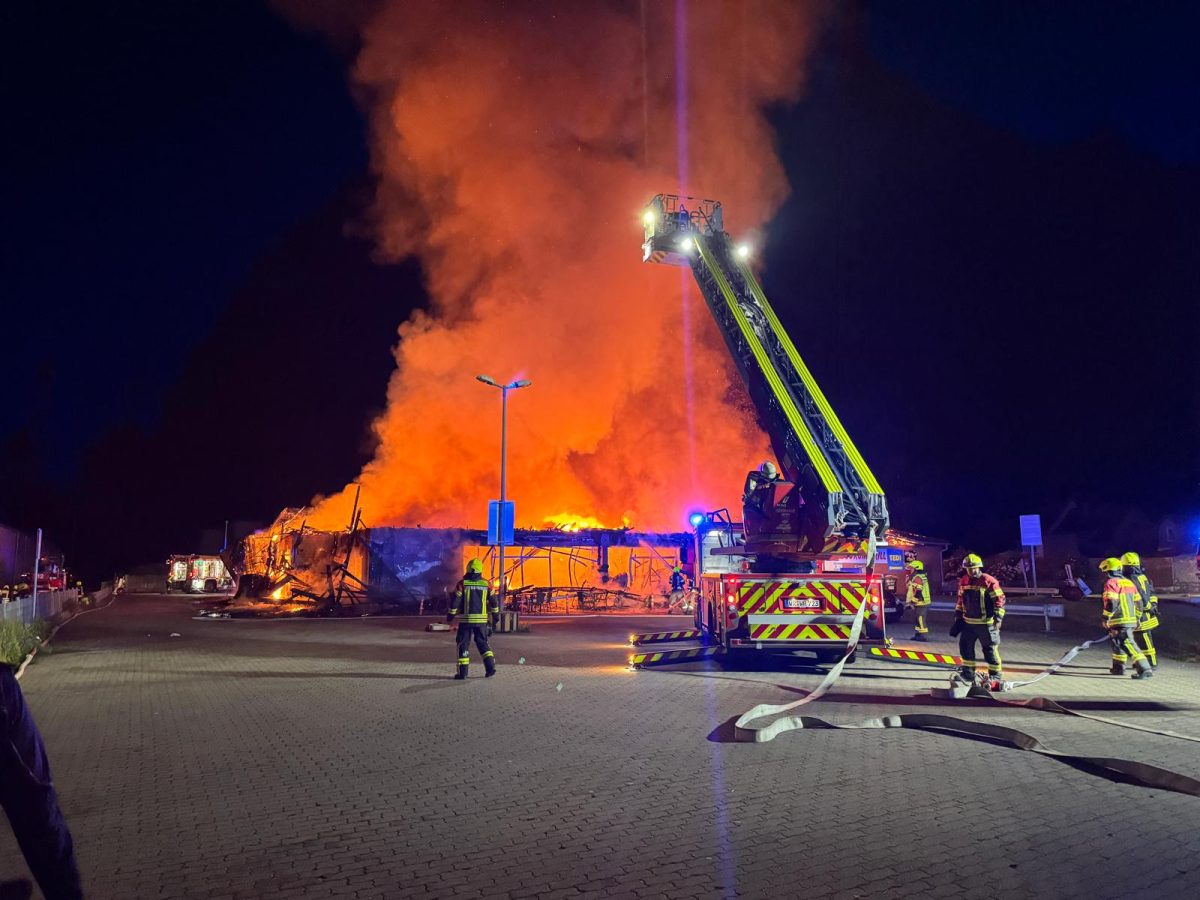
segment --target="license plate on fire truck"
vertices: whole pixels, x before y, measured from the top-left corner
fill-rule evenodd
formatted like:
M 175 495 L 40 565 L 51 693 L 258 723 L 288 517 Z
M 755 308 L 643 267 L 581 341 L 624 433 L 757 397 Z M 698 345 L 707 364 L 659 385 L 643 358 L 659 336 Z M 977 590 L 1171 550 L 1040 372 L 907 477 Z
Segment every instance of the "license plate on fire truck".
M 821 609 L 822 603 L 821 598 L 817 597 L 790 597 L 783 599 L 783 607 L 786 609 Z

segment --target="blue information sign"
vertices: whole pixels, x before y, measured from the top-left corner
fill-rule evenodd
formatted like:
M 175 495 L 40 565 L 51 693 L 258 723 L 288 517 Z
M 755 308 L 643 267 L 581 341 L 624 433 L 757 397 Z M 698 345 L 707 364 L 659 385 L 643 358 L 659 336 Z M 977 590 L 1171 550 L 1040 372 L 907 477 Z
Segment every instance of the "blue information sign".
M 1042 539 L 1040 515 L 1023 515 L 1019 516 L 1019 521 L 1022 546 L 1033 547 L 1042 545 Z
M 501 505 L 499 501 L 489 501 L 488 510 L 488 545 L 511 545 L 514 541 L 514 528 L 515 510 L 513 501 L 504 501 L 502 518 L 500 510 Z

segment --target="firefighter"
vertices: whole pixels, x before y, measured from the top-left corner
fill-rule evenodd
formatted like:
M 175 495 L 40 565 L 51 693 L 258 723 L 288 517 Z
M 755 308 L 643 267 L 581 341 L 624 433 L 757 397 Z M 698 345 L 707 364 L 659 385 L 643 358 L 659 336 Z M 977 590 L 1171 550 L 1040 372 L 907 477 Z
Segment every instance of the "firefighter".
M 682 603 L 686 586 L 686 579 L 682 571 L 681 566 L 676 565 L 671 574 L 669 583 L 670 587 L 670 593 L 668 599 L 668 612 L 673 611 L 677 605 Z
M 765 512 L 764 508 L 767 501 L 767 492 L 770 485 L 781 480 L 780 473 L 774 462 L 766 460 L 758 468 L 749 472 L 746 479 L 743 498 L 743 505 L 748 506 L 758 512 Z
M 1157 669 L 1157 654 L 1152 632 L 1160 624 L 1158 616 L 1158 600 L 1152 583 L 1142 567 L 1139 555 L 1134 552 L 1127 552 L 1121 558 L 1125 575 L 1137 588 L 1139 596 L 1139 615 L 1134 634 L 1135 641 L 1152 669 Z
M 924 565 L 920 560 L 914 559 L 905 564 L 909 574 L 906 596 L 906 603 L 913 607 L 916 618 L 915 629 L 912 640 L 919 642 L 928 642 L 928 612 L 931 602 L 928 579 L 924 572 Z
M 999 650 L 1001 625 L 1004 615 L 1005 596 L 999 583 L 994 577 L 983 572 L 981 558 L 972 552 L 965 557 L 962 564 L 965 571 L 959 582 L 955 612 L 955 621 L 950 634 L 958 636 L 961 660 L 960 675 L 971 682 L 975 677 L 975 644 L 979 644 L 988 667 L 989 688 L 997 689 L 1002 681 L 1002 664 Z
M 1100 571 L 1109 575 L 1102 593 L 1103 611 L 1103 623 L 1109 633 L 1112 646 L 1112 667 L 1109 674 L 1124 675 L 1126 662 L 1132 660 L 1136 671 L 1132 678 L 1143 679 L 1153 677 L 1153 671 L 1138 647 L 1134 637 L 1134 629 L 1138 622 L 1139 592 L 1133 582 L 1123 576 L 1123 565 L 1120 559 L 1111 557 L 1102 561 L 1099 566 Z
M 461 615 L 457 633 L 458 658 L 455 679 L 460 680 L 467 678 L 469 663 L 469 646 L 472 638 L 484 661 L 486 677 L 496 675 L 496 664 L 488 639 L 491 628 L 497 622 L 499 615 L 498 599 L 483 575 L 483 566 L 480 559 L 471 559 L 468 564 L 465 575 L 456 585 L 453 602 L 445 620 L 449 623 Z

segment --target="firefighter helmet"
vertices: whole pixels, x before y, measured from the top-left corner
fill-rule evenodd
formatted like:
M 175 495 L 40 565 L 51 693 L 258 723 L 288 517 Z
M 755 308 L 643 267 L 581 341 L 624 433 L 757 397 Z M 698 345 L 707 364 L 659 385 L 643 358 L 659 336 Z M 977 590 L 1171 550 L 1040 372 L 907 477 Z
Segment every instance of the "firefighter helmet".
M 681 566 L 677 565 L 673 567 L 673 572 L 681 572 Z
M 963 568 L 969 571 L 975 569 L 982 569 L 983 565 L 982 559 L 978 554 L 970 553 L 965 556 L 962 562 Z
M 918 559 L 914 559 L 906 562 L 906 568 L 907 568 L 915 572 L 920 572 L 924 571 L 924 566 L 922 561 Z
M 1136 553 L 1131 551 L 1124 553 L 1120 559 L 1122 566 L 1139 567 L 1141 566 L 1141 561 L 1139 555 Z
M 481 559 L 475 558 L 469 561 L 467 565 L 467 574 L 478 576 L 483 574 L 483 565 Z
M 779 473 L 777 468 L 774 462 L 767 460 L 762 463 L 759 468 L 759 472 L 768 479 L 774 479 L 778 477 Z
M 1122 572 L 1123 568 L 1122 560 L 1114 557 L 1110 557 L 1103 560 L 1099 565 L 1099 571 L 1111 573 L 1118 575 Z

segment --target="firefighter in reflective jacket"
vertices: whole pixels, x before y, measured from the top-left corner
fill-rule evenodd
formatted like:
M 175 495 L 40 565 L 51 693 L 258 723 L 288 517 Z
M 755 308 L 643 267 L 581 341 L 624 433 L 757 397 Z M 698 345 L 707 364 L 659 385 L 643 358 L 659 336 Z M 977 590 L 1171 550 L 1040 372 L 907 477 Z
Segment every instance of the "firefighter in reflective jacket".
M 467 677 L 469 665 L 469 645 L 473 638 L 484 662 L 487 678 L 496 674 L 495 657 L 489 645 L 488 638 L 491 627 L 499 615 L 498 599 L 483 575 L 482 561 L 473 558 L 468 564 L 464 578 L 458 582 L 446 621 L 451 622 L 457 617 L 461 617 L 457 632 L 458 659 L 455 680 L 461 680 Z
M 1139 555 L 1133 552 L 1127 552 L 1121 558 L 1124 574 L 1136 586 L 1139 596 L 1139 616 L 1134 635 L 1135 641 L 1153 670 L 1157 668 L 1157 654 L 1152 632 L 1160 624 L 1158 616 L 1158 600 L 1152 583 L 1142 567 Z
M 928 642 L 928 612 L 931 602 L 928 579 L 924 572 L 924 565 L 920 560 L 914 559 L 905 564 L 909 574 L 906 596 L 906 603 L 913 607 L 916 620 L 914 633 L 912 640 L 919 642 Z
M 1000 629 L 1004 615 L 1005 596 L 999 583 L 994 577 L 983 572 L 981 558 L 975 554 L 968 554 L 963 561 L 964 573 L 958 585 L 954 624 L 951 629 L 951 636 L 958 635 L 961 660 L 960 674 L 966 679 L 973 680 L 975 676 L 975 644 L 979 644 L 988 667 L 988 677 L 994 690 L 1002 680 L 1001 657 L 999 651 Z
M 1139 679 L 1152 677 L 1153 671 L 1135 642 L 1134 629 L 1138 622 L 1139 593 L 1133 582 L 1123 576 L 1122 561 L 1116 558 L 1107 558 L 1099 564 L 1100 571 L 1109 575 L 1102 593 L 1103 609 L 1103 622 L 1109 633 L 1112 646 L 1112 667 L 1109 673 L 1122 676 L 1125 671 L 1125 663 L 1132 659 L 1136 672 L 1132 678 Z

